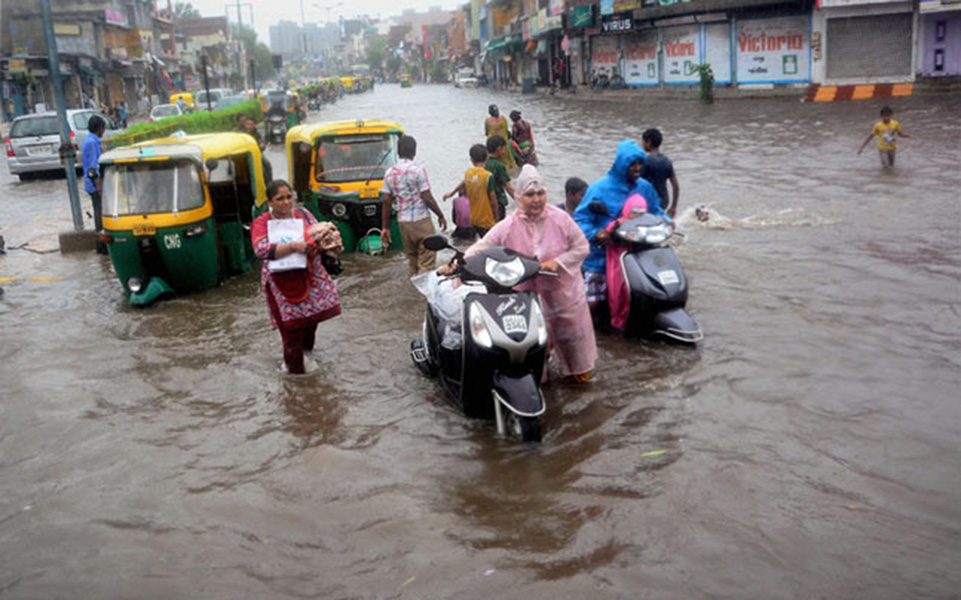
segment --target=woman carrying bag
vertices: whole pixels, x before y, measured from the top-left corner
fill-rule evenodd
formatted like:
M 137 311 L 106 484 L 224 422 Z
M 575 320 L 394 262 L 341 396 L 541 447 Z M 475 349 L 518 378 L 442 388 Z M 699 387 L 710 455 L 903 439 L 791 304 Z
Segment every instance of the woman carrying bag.
M 269 210 L 255 220 L 250 228 L 254 253 L 263 261 L 262 284 L 273 327 L 279 330 L 283 343 L 285 363 L 290 374 L 304 374 L 304 351 L 313 351 L 317 324 L 340 314 L 341 308 L 336 286 L 324 263 L 337 264 L 333 254 L 343 249 L 339 233 L 332 223 L 320 223 L 307 211 L 295 208 L 291 186 L 284 180 L 274 180 L 268 185 L 266 192 Z M 282 224 L 287 232 L 282 240 L 277 237 L 280 229 Z M 291 224 L 291 219 L 301 222 Z

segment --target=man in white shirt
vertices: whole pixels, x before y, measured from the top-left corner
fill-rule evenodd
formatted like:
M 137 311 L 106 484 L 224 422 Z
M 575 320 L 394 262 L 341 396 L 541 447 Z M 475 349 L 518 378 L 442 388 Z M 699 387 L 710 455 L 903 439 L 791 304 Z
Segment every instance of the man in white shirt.
M 400 160 L 385 173 L 382 191 L 385 195 L 382 207 L 382 243 L 386 249 L 392 241 L 389 225 L 392 205 L 396 200 L 396 211 L 405 255 L 407 256 L 409 275 L 413 276 L 434 269 L 436 265 L 436 253 L 423 247 L 422 240 L 436 232 L 430 216 L 430 212 L 436 214 L 442 232 L 447 230 L 447 221 L 432 195 L 426 171 L 423 167 L 413 162 L 416 152 L 416 141 L 412 136 L 403 135 L 398 142 L 398 155 Z

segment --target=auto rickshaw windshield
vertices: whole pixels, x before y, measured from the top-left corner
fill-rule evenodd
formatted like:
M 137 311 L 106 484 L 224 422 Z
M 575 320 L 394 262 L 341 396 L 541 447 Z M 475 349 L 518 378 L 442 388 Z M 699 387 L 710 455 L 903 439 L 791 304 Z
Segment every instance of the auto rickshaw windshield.
M 337 183 L 355 181 L 382 180 L 388 168 L 397 162 L 397 135 L 357 135 L 322 139 L 317 151 L 316 173 L 318 181 Z
M 172 213 L 202 207 L 205 199 L 198 167 L 190 161 L 183 160 L 174 162 L 116 163 L 106 166 L 103 183 L 103 211 L 105 215 L 116 217 L 134 214 Z

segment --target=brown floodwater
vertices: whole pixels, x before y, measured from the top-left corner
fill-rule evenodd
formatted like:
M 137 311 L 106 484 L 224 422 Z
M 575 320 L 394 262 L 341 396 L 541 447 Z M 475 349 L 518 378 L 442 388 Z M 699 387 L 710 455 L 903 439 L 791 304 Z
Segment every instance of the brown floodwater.
M 145 310 L 130 308 L 105 257 L 47 252 L 71 221 L 63 179 L 20 183 L 0 173 L 0 233 L 12 249 L 0 262 L 0 535 L 0 596 L 7 598 L 690 598 L 958 598 L 961 585 L 961 254 L 961 97 L 890 99 L 905 130 L 922 138 L 902 141 L 895 171 L 882 173 L 873 144 L 859 157 L 855 152 L 877 117 L 881 101 L 804 105 L 792 99 L 728 100 L 707 107 L 691 101 L 518 95 L 420 85 L 408 90 L 386 85 L 326 108 L 312 119 L 395 118 L 416 138 L 437 197 L 452 188 L 468 165 L 468 146 L 480 140 L 488 103 L 520 109 L 532 123 L 551 199 L 560 203 L 567 176 L 595 180 L 608 170 L 618 141 L 659 126 L 682 185 L 680 227 L 688 236 L 676 248 L 691 280 L 689 310 L 705 330 L 705 340 L 694 350 L 600 334 L 596 382 L 583 388 L 550 382 L 543 444 L 531 449 L 496 437 L 492 424 L 466 420 L 447 404 L 437 383 L 420 376 L 408 357 L 408 343 L 419 331 L 424 302 L 406 280 L 404 258 L 350 255 L 338 283 L 345 312 L 320 327 L 316 366 L 305 377 L 283 375 L 279 336 L 270 328 L 256 270 L 206 293 L 177 298 Z M 712 218 L 701 224 L 691 214 L 702 203 Z M 282 175 L 284 157 L 278 150 L 270 155 Z

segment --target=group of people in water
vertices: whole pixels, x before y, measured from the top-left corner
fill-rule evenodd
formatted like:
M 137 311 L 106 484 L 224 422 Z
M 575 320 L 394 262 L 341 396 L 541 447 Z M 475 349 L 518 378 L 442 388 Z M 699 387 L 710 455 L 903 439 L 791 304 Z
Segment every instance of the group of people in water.
M 550 203 L 543 175 L 529 161 L 518 171 L 511 166 L 502 127 L 488 119 L 484 129 L 492 132 L 484 144 L 474 144 L 469 152 L 472 165 L 456 188 L 443 198 L 467 199 L 469 222 L 454 214 L 457 228 L 477 238 L 466 251 L 467 257 L 494 246 L 504 246 L 539 260 L 541 270 L 558 275 L 531 279 L 518 287 L 540 295 L 552 349 L 562 376 L 577 384 L 591 381 L 596 360 L 595 323 L 618 330 L 625 326 L 628 298 L 623 276 L 619 271 L 618 253 L 627 250 L 615 243 L 611 233 L 626 219 L 645 211 L 669 219 L 676 213 L 679 185 L 669 160 L 655 161 L 663 137 L 658 130 L 648 130 L 643 137 L 644 149 L 632 139 L 619 143 L 609 173 L 592 184 L 573 178 L 566 181 L 564 203 Z M 315 220 L 308 212 L 294 207 L 291 186 L 282 180 L 268 185 L 269 211 L 257 219 L 251 231 L 256 254 L 266 260 L 297 253 L 308 255 L 307 269 L 296 276 L 272 273 L 265 264 L 261 276 L 273 325 L 281 331 L 288 372 L 304 373 L 303 352 L 312 349 L 317 323 L 341 312 L 336 288 L 320 257 L 339 248 L 339 235 L 329 230 L 323 240 L 317 237 Z M 411 135 L 402 135 L 398 143 L 398 161 L 386 171 L 381 195 L 398 219 L 410 277 L 437 268 L 435 253 L 424 247 L 423 240 L 436 232 L 431 214 L 435 215 L 441 230 L 446 231 L 449 224 L 433 194 L 425 168 L 415 162 L 417 143 Z M 305 242 L 270 244 L 267 239 L 267 220 L 279 218 L 300 218 L 309 232 Z M 384 210 L 383 244 L 386 248 L 392 240 L 388 227 L 391 211 Z M 672 201 L 662 206 L 668 181 L 673 185 Z M 454 273 L 451 264 L 439 267 L 439 274 Z M 511 198 L 517 209 L 508 212 Z M 511 170 L 518 174 L 513 180 L 507 173 Z

